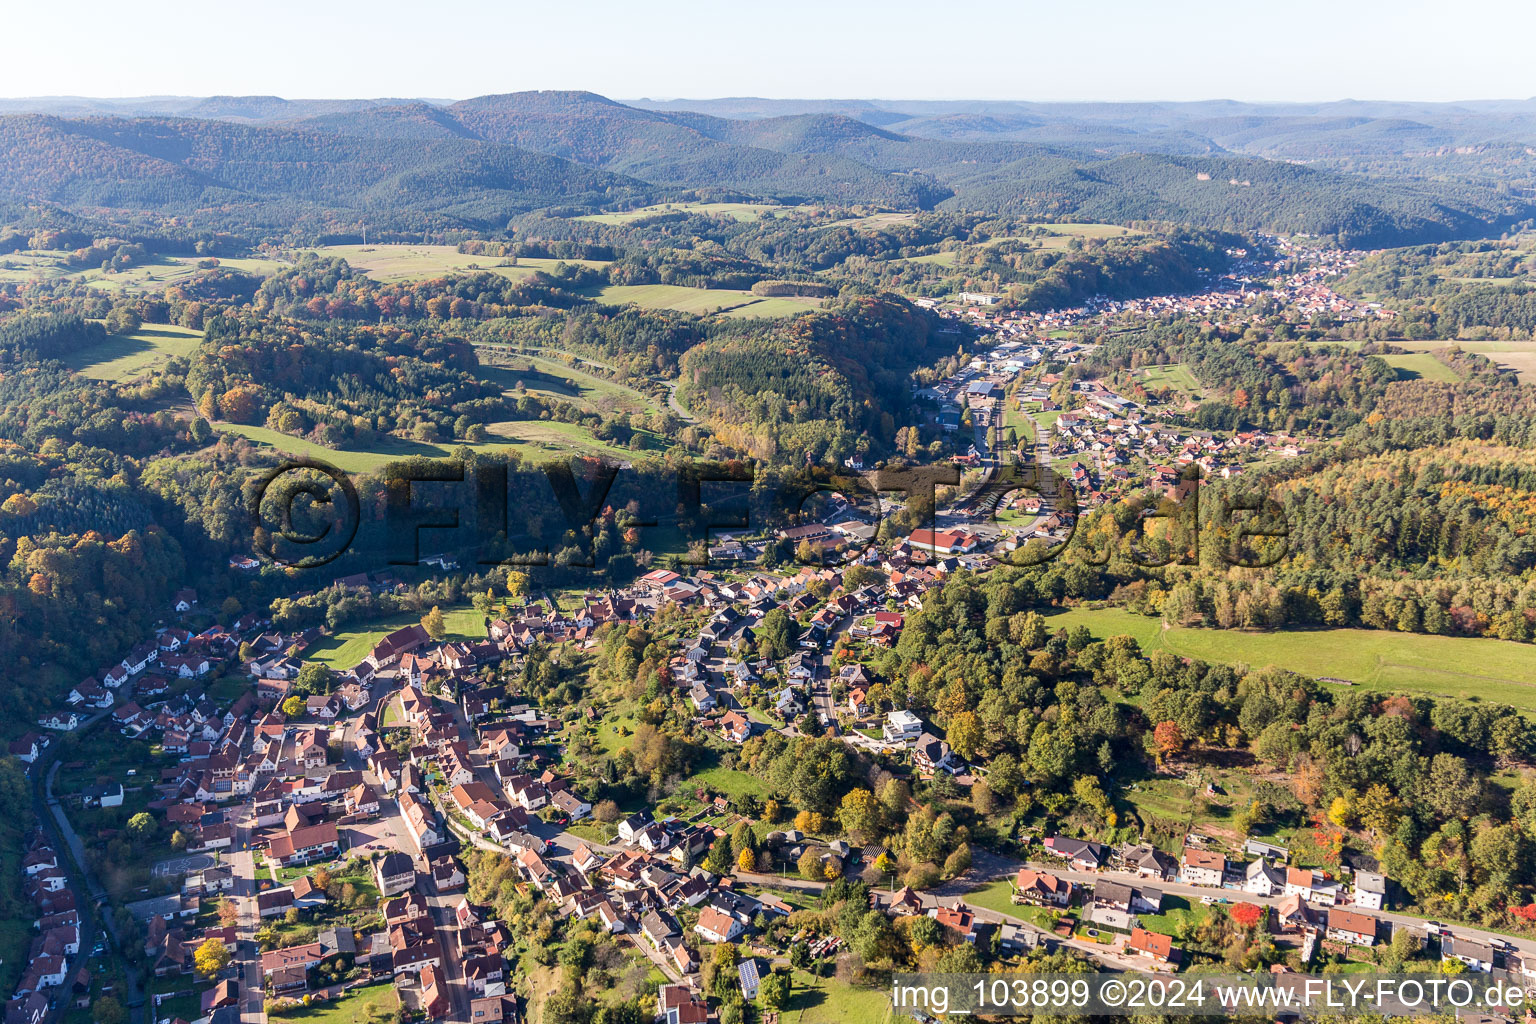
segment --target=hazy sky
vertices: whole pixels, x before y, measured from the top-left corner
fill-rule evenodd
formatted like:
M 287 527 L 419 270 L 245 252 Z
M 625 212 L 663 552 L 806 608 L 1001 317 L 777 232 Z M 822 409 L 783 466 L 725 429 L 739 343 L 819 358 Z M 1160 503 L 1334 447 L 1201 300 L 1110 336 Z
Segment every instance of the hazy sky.
M 530 89 L 586 89 L 621 98 L 707 97 L 1166 100 L 1221 98 L 1265 100 L 1528 98 L 1536 94 L 1536 70 L 1528 49 L 1536 31 L 1536 4 L 1525 0 L 1294 0 L 1278 3 L 1135 0 L 1024 0 L 946 4 L 932 0 L 779 0 L 775 3 L 683 0 L 557 2 L 269 0 L 240 4 L 157 0 L 11 1 L 0 8 L 0 25 L 8 44 L 0 61 L 0 96 L 275 94 L 291 98 L 382 96 L 448 98 Z

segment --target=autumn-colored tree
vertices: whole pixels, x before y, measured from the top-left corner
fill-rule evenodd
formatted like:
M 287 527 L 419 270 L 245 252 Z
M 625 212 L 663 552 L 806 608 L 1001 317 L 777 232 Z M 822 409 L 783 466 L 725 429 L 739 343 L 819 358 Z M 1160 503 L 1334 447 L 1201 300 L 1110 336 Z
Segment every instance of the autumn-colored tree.
M 238 906 L 233 899 L 225 898 L 220 900 L 217 909 L 217 914 L 221 927 L 228 928 L 238 924 L 239 916 Z
M 440 640 L 446 635 L 446 626 L 444 616 L 438 606 L 433 606 L 430 611 L 423 615 L 420 621 L 421 626 L 432 639 Z
M 1235 923 L 1244 928 L 1252 928 L 1257 925 L 1265 913 L 1265 909 L 1255 904 L 1241 902 L 1234 905 L 1230 911 L 1230 916 Z
M 1153 731 L 1153 738 L 1161 757 L 1167 757 L 1178 754 L 1184 747 L 1185 739 L 1177 721 L 1167 720 L 1157 724 Z
M 802 877 L 808 880 L 820 881 L 825 879 L 822 863 L 821 856 L 817 849 L 809 846 L 802 854 L 798 860 L 797 867 Z
M 740 852 L 737 858 L 737 869 L 742 872 L 754 872 L 756 867 L 756 856 L 754 852 L 751 848 L 743 848 Z
M 304 714 L 306 707 L 306 703 L 303 697 L 296 696 L 291 696 L 284 700 L 279 708 L 285 716 L 289 718 L 297 717 Z
M 206 979 L 211 979 L 227 967 L 231 959 L 231 953 L 227 945 L 220 939 L 206 939 L 194 952 L 194 965 L 199 975 Z

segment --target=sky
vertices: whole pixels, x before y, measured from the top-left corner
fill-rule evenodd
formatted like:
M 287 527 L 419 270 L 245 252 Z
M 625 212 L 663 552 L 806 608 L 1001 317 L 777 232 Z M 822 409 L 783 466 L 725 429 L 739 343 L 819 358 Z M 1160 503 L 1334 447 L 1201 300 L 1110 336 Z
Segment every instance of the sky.
M 742 96 L 800 98 L 1087 100 L 1188 100 L 1222 98 L 1257 101 L 1524 99 L 1536 95 L 1536 66 L 1529 58 L 1529 41 L 1536 36 L 1536 4 L 1525 0 L 1291 0 L 1279 4 L 1182 0 L 974 0 L 960 5 L 906 0 L 780 0 L 771 4 L 683 0 L 549 2 L 462 0 L 451 4 L 396 0 L 265 0 L 252 4 L 140 0 L 79 0 L 71 4 L 10 0 L 0 21 L 8 41 L 0 68 L 0 96 L 278 95 L 289 98 L 410 97 L 448 99 L 532 89 L 584 89 L 623 99 Z

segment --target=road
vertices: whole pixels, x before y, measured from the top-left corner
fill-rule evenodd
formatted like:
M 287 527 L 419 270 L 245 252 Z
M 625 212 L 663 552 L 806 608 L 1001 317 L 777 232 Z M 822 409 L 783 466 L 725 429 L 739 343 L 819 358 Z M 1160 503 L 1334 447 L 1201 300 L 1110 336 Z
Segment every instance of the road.
M 105 934 L 123 969 L 128 989 L 126 1003 L 132 1024 L 147 1024 L 143 975 L 124 948 L 108 904 L 97 905 L 97 899 L 105 899 L 105 889 L 90 873 L 83 846 L 60 803 L 51 792 L 58 767 L 59 743 L 53 742 L 29 769 L 33 790 L 34 811 L 38 823 L 59 855 L 59 867 L 66 874 L 68 888 L 76 896 L 81 952 L 72 966 L 79 966 L 101 934 Z M 94 711 L 77 729 L 75 735 L 83 735 L 109 716 L 113 708 Z M 51 1023 L 70 1005 L 68 1000 L 54 1000 L 58 1004 L 44 1020 Z M 126 701 L 132 697 L 134 683 L 130 680 L 118 693 L 117 700 Z
M 658 380 L 667 388 L 667 405 L 673 413 L 688 423 L 695 424 L 699 421 L 677 400 L 676 394 L 679 382 L 675 380 Z
M 1246 893 L 1240 890 L 1191 885 L 1179 882 L 1159 882 L 1140 877 L 1128 872 L 1107 871 L 1094 873 L 1077 871 L 1043 863 L 1031 862 L 1027 865 L 1079 884 L 1092 885 L 1095 881 L 1106 880 L 1137 886 L 1151 885 L 1166 894 L 1172 894 L 1195 901 L 1205 898 L 1224 898 L 1234 902 L 1244 902 L 1267 906 L 1278 906 L 1285 897 L 1267 897 Z M 1524 953 L 1536 954 L 1536 940 L 1519 938 L 1482 931 L 1472 926 L 1446 923 L 1446 930 L 1485 943 L 1508 943 Z M 1426 925 L 1425 919 L 1387 911 L 1357 910 L 1368 916 L 1390 922 L 1394 925 L 1424 930 Z M 1326 905 L 1309 903 L 1315 912 L 1326 912 Z

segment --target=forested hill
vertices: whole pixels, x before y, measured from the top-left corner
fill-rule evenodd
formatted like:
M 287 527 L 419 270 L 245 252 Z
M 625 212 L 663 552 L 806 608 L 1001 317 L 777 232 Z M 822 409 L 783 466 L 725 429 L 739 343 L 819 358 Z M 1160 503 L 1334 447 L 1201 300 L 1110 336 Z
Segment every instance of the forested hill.
M 273 97 L 218 97 L 173 105 L 184 116 L 67 118 L 43 113 L 0 115 L 0 202 L 57 204 L 69 210 L 197 218 L 200 227 L 241 227 L 244 233 L 355 233 L 363 223 L 381 233 L 450 228 L 501 229 L 518 212 L 551 208 L 588 212 L 663 200 L 697 189 L 795 202 L 854 204 L 1094 221 L 1160 220 L 1225 230 L 1308 232 L 1367 247 L 1484 237 L 1536 214 L 1536 191 L 1521 186 L 1530 158 L 1507 150 L 1528 119 L 1524 113 L 1470 114 L 1460 122 L 1423 126 L 1395 108 L 1377 115 L 1257 114 L 1242 105 L 1211 104 L 1188 110 L 1145 104 L 1146 129 L 1118 107 L 934 109 L 909 115 L 850 103 L 843 109 L 796 109 L 779 116 L 733 119 L 695 110 L 642 109 L 587 92 L 524 92 L 438 105 L 419 101 L 288 101 Z M 1452 175 L 1415 164 L 1407 149 L 1496 135 L 1503 145 L 1468 153 Z M 1314 156 L 1312 167 L 1251 155 L 1251 149 L 1299 160 Z
M 591 206 L 647 196 L 644 183 L 544 154 L 441 132 L 414 131 L 410 115 L 391 115 L 399 130 L 357 134 L 341 132 L 345 119 L 333 122 L 335 130 L 248 126 L 213 120 L 181 118 L 63 118 L 35 115 L 0 116 L 0 200 L 56 203 L 74 209 L 108 208 L 210 217 L 234 207 L 245 224 L 280 226 L 299 216 L 337 210 L 402 226 L 431 220 L 498 228 L 514 213 L 559 204 Z

